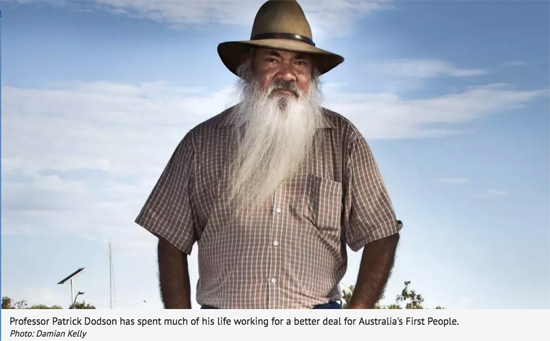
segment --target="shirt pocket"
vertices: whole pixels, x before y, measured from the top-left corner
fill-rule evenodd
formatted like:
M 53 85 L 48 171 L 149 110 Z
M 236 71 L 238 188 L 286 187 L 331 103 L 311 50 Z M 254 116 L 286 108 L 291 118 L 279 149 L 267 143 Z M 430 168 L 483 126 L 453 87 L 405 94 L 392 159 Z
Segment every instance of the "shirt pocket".
M 307 187 L 306 191 L 307 201 L 307 210 L 309 218 L 319 230 L 334 230 L 340 228 L 341 221 L 342 199 L 342 183 L 310 174 L 307 177 Z

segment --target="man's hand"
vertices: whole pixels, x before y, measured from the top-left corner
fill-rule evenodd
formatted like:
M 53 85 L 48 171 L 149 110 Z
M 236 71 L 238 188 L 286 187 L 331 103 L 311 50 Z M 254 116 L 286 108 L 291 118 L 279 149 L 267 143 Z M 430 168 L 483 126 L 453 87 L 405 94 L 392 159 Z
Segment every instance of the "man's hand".
M 159 275 L 162 299 L 164 303 L 165 309 L 191 309 L 190 296 L 190 283 L 188 270 L 187 255 L 175 247 L 163 238 L 159 236 L 158 251 Z
M 372 309 L 381 296 L 386 284 L 393 266 L 396 250 L 399 238 L 399 233 L 394 235 L 375 241 L 365 245 L 363 253 L 357 282 L 351 299 L 348 306 L 349 309 Z

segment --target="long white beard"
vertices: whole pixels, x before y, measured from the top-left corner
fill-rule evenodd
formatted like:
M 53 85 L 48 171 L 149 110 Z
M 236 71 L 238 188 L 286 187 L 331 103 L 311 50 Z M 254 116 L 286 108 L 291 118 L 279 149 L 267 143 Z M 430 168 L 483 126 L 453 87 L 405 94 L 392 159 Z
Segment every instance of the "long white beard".
M 273 86 L 266 91 L 261 89 L 253 74 L 249 62 L 239 69 L 242 78 L 239 85 L 241 101 L 234 109 L 232 115 L 236 136 L 240 136 L 234 158 L 231 185 L 230 198 L 237 212 L 252 211 L 265 204 L 274 194 L 279 186 L 295 176 L 299 171 L 312 147 L 315 133 L 324 120 L 320 103 L 318 75 L 315 76 L 310 84 L 308 94 L 302 94 L 296 87 L 292 88 L 299 96 L 272 94 Z

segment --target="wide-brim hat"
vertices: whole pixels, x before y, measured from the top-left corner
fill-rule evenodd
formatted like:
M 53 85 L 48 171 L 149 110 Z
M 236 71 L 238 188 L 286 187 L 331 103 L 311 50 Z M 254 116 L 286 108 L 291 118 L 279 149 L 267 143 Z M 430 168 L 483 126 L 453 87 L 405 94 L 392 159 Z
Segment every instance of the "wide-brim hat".
M 242 61 L 242 55 L 252 47 L 258 47 L 306 53 L 311 55 L 319 72 L 323 74 L 329 71 L 344 61 L 343 57 L 337 54 L 317 48 L 313 42 L 311 28 L 300 5 L 295 0 L 270 0 L 263 4 L 255 17 L 250 40 L 224 42 L 218 45 L 218 53 L 222 61 L 229 70 L 237 75 L 237 70 Z

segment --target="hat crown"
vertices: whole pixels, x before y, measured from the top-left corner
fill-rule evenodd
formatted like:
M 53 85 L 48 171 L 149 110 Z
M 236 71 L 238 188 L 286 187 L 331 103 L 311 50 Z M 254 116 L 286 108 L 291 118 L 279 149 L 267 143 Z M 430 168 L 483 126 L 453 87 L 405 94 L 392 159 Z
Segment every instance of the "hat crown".
M 295 0 L 270 0 L 263 4 L 256 15 L 253 26 L 251 35 L 251 39 L 256 36 L 261 34 L 276 33 L 291 33 L 313 39 L 310 26 L 300 5 Z

